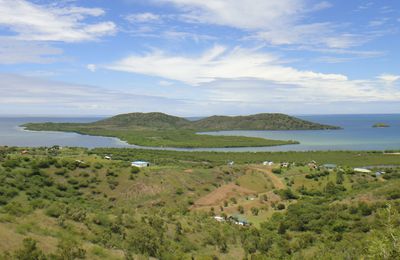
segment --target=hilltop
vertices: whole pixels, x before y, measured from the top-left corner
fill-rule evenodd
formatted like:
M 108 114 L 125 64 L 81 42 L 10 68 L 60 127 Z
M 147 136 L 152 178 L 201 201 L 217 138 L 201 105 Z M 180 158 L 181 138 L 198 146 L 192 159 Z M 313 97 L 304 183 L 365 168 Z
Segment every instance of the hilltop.
M 200 132 L 230 130 L 313 130 L 338 129 L 338 127 L 324 125 L 303 120 L 283 114 L 260 114 L 256 115 L 231 117 L 227 116 L 214 116 L 194 121 L 187 120 L 187 119 L 160 113 L 152 112 L 154 113 L 136 113 L 122 114 L 95 122 L 89 123 L 32 123 L 24 125 L 25 129 L 40 131 L 61 131 L 100 136 L 116 137 L 135 145 L 158 147 L 185 147 L 189 148 L 200 147 L 251 147 L 270 146 L 290 144 L 295 144 L 295 141 L 270 140 L 262 138 L 258 138 L 238 136 L 222 136 L 200 135 L 195 133 Z
M 209 131 L 234 130 L 315 130 L 338 129 L 340 127 L 325 125 L 303 120 L 289 115 L 273 113 L 261 113 L 263 114 L 258 114 L 246 116 L 214 116 L 205 118 L 192 123 L 192 127 L 196 129 L 201 129 Z
M 162 129 L 175 129 L 189 126 L 191 122 L 186 119 L 157 112 L 153 112 L 149 113 L 134 113 L 122 114 L 118 115 L 102 120 L 93 123 L 93 125 L 100 126 L 125 127 L 143 128 Z
M 339 127 L 321 124 L 308 121 L 284 114 L 272 113 L 266 113 L 244 116 L 219 116 L 217 115 L 193 121 L 188 120 L 184 118 L 173 116 L 157 112 L 153 112 L 149 113 L 131 113 L 118 115 L 92 123 L 92 125 L 101 126 L 129 128 L 173 129 L 190 129 L 198 131 L 208 131 L 251 130 L 314 130 L 339 129 Z

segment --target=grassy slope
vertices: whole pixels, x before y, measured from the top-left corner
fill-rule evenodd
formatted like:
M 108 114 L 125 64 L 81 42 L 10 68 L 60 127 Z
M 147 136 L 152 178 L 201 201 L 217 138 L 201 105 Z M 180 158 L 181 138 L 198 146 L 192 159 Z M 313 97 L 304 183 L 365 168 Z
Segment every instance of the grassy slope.
M 270 140 L 262 138 L 231 136 L 221 136 L 197 135 L 196 132 L 203 131 L 228 130 L 259 130 L 328 129 L 336 129 L 335 127 L 317 124 L 280 114 L 262 114 L 249 116 L 231 117 L 220 117 L 216 116 L 192 122 L 182 118 L 167 115 L 160 113 L 133 113 L 129 114 L 120 115 L 96 122 L 84 124 L 62 123 L 42 123 L 26 124 L 25 127 L 29 130 L 65 131 L 91 135 L 117 137 L 129 143 L 143 146 L 164 147 L 247 147 L 271 146 L 297 143 L 293 141 Z
M 225 164 L 229 161 L 233 161 L 240 164 L 251 163 L 260 163 L 264 161 L 285 162 L 307 163 L 314 160 L 321 164 L 332 163 L 354 167 L 358 167 L 378 165 L 400 165 L 400 155 L 396 154 L 386 154 L 382 152 L 354 151 L 332 151 L 288 152 L 207 152 L 188 152 L 170 151 L 135 149 L 103 148 L 94 148 L 91 152 L 104 155 L 112 154 L 116 158 L 125 160 L 138 159 L 145 160 L 159 164 L 168 165 L 172 165 L 190 163 L 197 164 L 201 163 L 211 165 L 221 165 Z
M 265 238 L 271 237 L 274 250 L 255 252 L 275 259 L 289 250 L 295 259 L 314 258 L 335 257 L 340 258 L 353 254 L 351 258 L 359 258 L 367 252 L 358 248 L 357 242 L 368 248 L 367 240 L 376 233 L 371 230 L 380 226 L 375 216 L 384 203 L 391 203 L 388 197 L 398 193 L 399 178 L 387 180 L 363 174 L 345 174 L 342 185 L 348 190 L 330 194 L 323 193 L 329 181 L 335 183 L 337 178 L 336 171 L 312 180 L 304 176 L 318 172 L 307 167 L 293 167 L 273 177 L 279 179 L 300 198 L 294 200 L 284 199 L 273 193 L 274 185 L 270 175 L 260 169 L 269 170 L 258 163 L 253 166 L 239 165 L 232 167 L 205 167 L 201 164 L 203 157 L 193 157 L 191 161 L 176 161 L 174 152 L 164 154 L 174 165 L 161 163 L 157 166 L 142 170 L 139 174 L 131 174 L 128 162 L 117 160 L 103 160 L 103 153 L 96 149 L 91 155 L 84 149 L 64 149 L 59 152 L 51 152 L 44 149 L 29 149 L 29 155 L 20 155 L 21 149 L 0 149 L 0 197 L 2 202 L 0 206 L 0 248 L 0 254 L 5 251 L 13 251 L 21 247 L 23 237 L 31 237 L 39 242 L 39 247 L 47 253 L 56 252 L 58 243 L 66 238 L 77 241 L 79 246 L 86 250 L 88 259 L 124 259 L 123 248 L 128 247 L 137 255 L 139 248 L 128 246 L 131 233 L 137 236 L 141 226 L 153 225 L 148 222 L 141 222 L 143 217 L 154 217 L 162 219 L 164 224 L 164 241 L 176 257 L 186 250 L 185 257 L 194 256 L 198 259 L 210 259 L 214 255 L 222 259 L 243 259 L 247 241 L 254 243 L 250 234 L 267 232 Z M 228 206 L 221 203 L 214 205 L 214 212 L 220 214 L 237 215 L 239 205 L 244 208 L 244 216 L 255 224 L 255 230 L 215 222 L 208 214 L 211 208 L 187 211 L 195 201 L 218 189 L 221 185 L 235 183 L 238 187 L 254 191 L 256 200 L 234 192 L 235 203 L 228 199 Z M 332 162 L 345 165 L 343 158 L 350 153 L 335 152 L 334 157 L 332 153 L 297 153 Z M 384 154 L 368 154 L 375 157 L 360 155 L 359 164 L 367 165 L 379 160 L 380 164 L 391 163 Z M 297 190 L 302 187 L 309 191 L 319 191 L 321 202 L 317 205 L 312 204 L 313 197 L 302 195 Z M 217 235 L 228 244 L 228 252 L 221 252 L 220 245 L 213 240 Z M 68 210 L 61 210 L 60 217 L 49 216 L 49 211 L 56 205 L 62 209 L 64 205 Z M 303 231 L 296 231 L 297 222 L 293 223 L 293 219 L 300 221 L 304 217 L 308 221 Z M 77 159 L 85 161 L 89 167 L 70 167 Z M 288 227 L 287 235 L 276 233 L 281 222 Z M 371 204 L 372 213 L 363 213 L 361 202 Z M 109 228 L 119 227 L 125 231 L 126 239 Z M 126 152 L 122 149 L 113 149 L 114 159 Z M 293 159 L 294 153 L 279 154 L 281 160 L 286 160 L 285 155 Z M 288 210 L 276 210 L 277 203 L 283 203 Z M 215 163 L 221 162 L 217 154 L 207 153 L 209 157 L 215 156 Z M 78 212 L 86 212 L 82 220 L 77 220 Z M 182 226 L 181 236 L 176 237 L 177 226 Z M 54 158 L 51 164 L 45 165 L 37 163 L 48 160 Z M 249 160 L 258 154 L 241 154 Z M 258 216 L 252 213 L 253 206 L 259 209 Z M 335 205 L 349 205 L 338 210 L 334 209 Z M 14 189 L 19 190 L 17 195 L 9 193 Z M 32 174 L 38 166 L 41 173 Z M 267 195 L 268 201 L 261 200 L 263 195 Z M 133 149 L 137 157 L 142 155 Z M 16 161 L 16 165 L 9 164 Z

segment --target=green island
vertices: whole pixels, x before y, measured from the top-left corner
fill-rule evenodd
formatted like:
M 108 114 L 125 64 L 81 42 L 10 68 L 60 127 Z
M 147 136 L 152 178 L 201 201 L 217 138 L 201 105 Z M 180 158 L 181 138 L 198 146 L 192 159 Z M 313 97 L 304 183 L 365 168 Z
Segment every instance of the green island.
M 321 152 L 233 153 L 161 151 L 138 149 L 97 148 L 95 149 L 55 147 L 36 148 L 0 147 L 0 259 L 39 259 L 43 260 L 62 259 L 108 259 L 115 260 L 138 259 L 375 259 L 400 259 L 400 222 L 400 158 L 397 152 L 332 151 Z M 142 160 L 150 163 L 150 167 L 140 168 L 131 166 L 131 161 Z
M 313 130 L 338 129 L 338 127 L 319 124 L 303 120 L 283 114 L 261 114 L 246 116 L 237 116 L 233 117 L 225 116 L 214 116 L 195 121 L 191 121 L 183 118 L 168 115 L 161 113 L 131 113 L 116 116 L 106 119 L 91 123 L 31 123 L 23 125 L 27 130 L 44 131 L 60 131 L 99 136 L 116 137 L 131 144 L 152 147 L 174 147 L 193 148 L 206 147 L 210 148 L 223 147 L 250 147 L 271 146 L 291 144 L 296 144 L 299 142 L 293 141 L 271 140 L 262 138 L 235 136 L 215 136 L 196 133 L 201 132 L 232 130 Z
M 390 127 L 390 125 L 385 123 L 377 123 L 372 126 L 375 128 L 385 128 Z

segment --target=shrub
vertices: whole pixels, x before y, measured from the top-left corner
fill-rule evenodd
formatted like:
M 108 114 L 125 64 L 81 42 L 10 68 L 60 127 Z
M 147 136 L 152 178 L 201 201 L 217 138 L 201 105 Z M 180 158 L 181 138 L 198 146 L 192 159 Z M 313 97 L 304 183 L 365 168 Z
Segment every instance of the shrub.
M 64 212 L 64 210 L 62 206 L 58 204 L 53 203 L 49 208 L 47 208 L 45 212 L 46 214 L 47 215 L 51 217 L 57 218 L 63 214 Z
M 140 172 L 140 168 L 138 167 L 132 166 L 131 171 L 132 174 L 136 174 Z
M 285 209 L 285 205 L 281 203 L 280 202 L 277 206 L 278 211 L 279 210 L 281 210 Z

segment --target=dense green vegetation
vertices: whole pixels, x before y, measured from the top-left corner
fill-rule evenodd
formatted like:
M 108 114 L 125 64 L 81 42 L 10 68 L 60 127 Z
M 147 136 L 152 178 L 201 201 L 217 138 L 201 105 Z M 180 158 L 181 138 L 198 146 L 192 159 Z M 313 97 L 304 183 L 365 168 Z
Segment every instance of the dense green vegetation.
M 400 255 L 400 193 L 398 189 L 400 182 L 399 156 L 375 152 L 239 153 L 191 153 L 127 149 L 35 148 L 25 149 L 0 147 L 0 259 L 145 259 L 152 257 L 163 259 L 397 259 Z M 278 162 L 282 161 L 297 162 L 281 169 L 277 163 L 272 174 L 272 168 L 260 164 L 266 159 Z M 130 166 L 130 160 L 146 159 L 152 162 L 152 167 L 139 169 Z M 370 174 L 354 173 L 353 166 L 377 165 Z M 339 167 L 328 172 L 321 166 L 324 162 L 337 163 Z M 234 223 L 245 218 L 251 226 L 242 226 Z M 317 161 L 317 168 L 310 167 L 307 163 L 311 160 Z M 225 221 L 219 222 L 214 219 L 215 215 L 224 217 Z M 235 160 L 235 166 L 226 166 L 227 160 Z M 111 160 L 104 159 L 105 155 L 111 156 Z
M 337 129 L 336 127 L 318 124 L 306 121 L 285 115 L 279 114 L 261 114 L 249 116 L 228 117 L 224 116 L 215 116 L 195 121 L 190 121 L 186 119 L 172 116 L 160 113 L 132 113 L 117 116 L 91 123 L 32 123 L 24 125 L 28 130 L 38 130 L 74 132 L 84 134 L 102 136 L 117 137 L 131 144 L 146 146 L 169 147 L 241 147 L 272 146 L 298 143 L 293 141 L 268 140 L 263 138 L 244 137 L 236 136 L 221 136 L 199 135 L 195 132 L 208 131 L 231 130 L 292 130 L 297 129 L 301 130 L 322 129 Z

